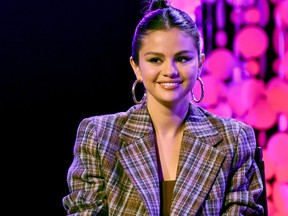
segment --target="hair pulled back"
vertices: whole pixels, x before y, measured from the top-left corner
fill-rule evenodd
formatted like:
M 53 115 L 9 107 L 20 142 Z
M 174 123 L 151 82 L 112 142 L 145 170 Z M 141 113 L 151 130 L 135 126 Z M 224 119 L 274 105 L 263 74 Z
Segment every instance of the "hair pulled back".
M 132 57 L 135 63 L 139 65 L 139 51 L 143 45 L 142 40 L 149 32 L 157 30 L 168 30 L 172 28 L 176 28 L 187 33 L 193 38 L 195 42 L 195 46 L 198 52 L 199 57 L 201 52 L 200 38 L 200 34 L 198 29 L 195 23 L 189 15 L 183 11 L 171 6 L 166 0 L 150 0 L 145 3 L 148 3 L 146 11 L 144 11 L 144 15 L 136 27 L 133 38 L 132 43 Z

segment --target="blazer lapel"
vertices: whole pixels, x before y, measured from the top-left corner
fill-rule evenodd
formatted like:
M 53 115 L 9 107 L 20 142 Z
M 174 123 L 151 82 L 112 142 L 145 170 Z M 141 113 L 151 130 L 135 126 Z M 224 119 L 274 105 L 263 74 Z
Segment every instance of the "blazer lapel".
M 181 148 L 174 192 L 172 206 L 172 215 L 176 214 L 181 215 L 195 215 L 204 201 L 220 169 L 226 156 L 213 146 L 220 142 L 223 139 L 217 130 L 203 113 L 200 114 L 191 107 L 190 114 L 187 120 L 184 131 Z
M 123 146 L 117 154 L 118 159 L 122 165 L 124 170 L 127 174 L 141 197 L 150 215 L 159 215 L 160 211 L 160 203 L 159 184 L 156 155 L 155 140 L 152 124 L 147 109 L 140 109 L 131 114 L 128 120 L 123 127 L 120 137 L 123 141 Z
M 188 117 L 185 123 L 185 127 L 183 135 L 178 167 L 171 209 L 171 215 L 195 215 L 204 201 L 220 169 L 226 156 L 214 146 L 223 139 L 218 131 L 200 109 L 196 109 L 194 105 L 191 104 Z M 150 215 L 160 215 L 160 194 L 155 142 L 153 127 L 148 111 L 145 105 L 141 105 L 142 107 L 135 109 L 129 116 L 129 118 L 124 125 L 119 137 L 122 141 L 122 146 L 117 155 L 120 162 L 142 199 Z

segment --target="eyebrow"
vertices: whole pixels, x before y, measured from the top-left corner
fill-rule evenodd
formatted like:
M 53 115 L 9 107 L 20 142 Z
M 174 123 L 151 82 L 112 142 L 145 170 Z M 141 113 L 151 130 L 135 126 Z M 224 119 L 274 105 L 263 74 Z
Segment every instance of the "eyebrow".
M 144 56 L 151 55 L 164 56 L 162 53 L 150 51 L 150 52 L 145 53 Z M 194 53 L 192 51 L 188 50 L 183 50 L 178 52 L 174 55 L 179 55 L 189 53 Z

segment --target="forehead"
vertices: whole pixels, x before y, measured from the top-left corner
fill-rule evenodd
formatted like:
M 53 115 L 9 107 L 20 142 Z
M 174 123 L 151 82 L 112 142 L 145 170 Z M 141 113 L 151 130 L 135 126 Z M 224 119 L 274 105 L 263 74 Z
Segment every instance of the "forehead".
M 193 37 L 187 33 L 183 31 L 176 28 L 171 28 L 173 29 L 165 30 L 156 30 L 148 32 L 148 34 L 143 37 L 142 42 L 142 47 L 140 51 L 143 50 L 156 50 L 154 51 L 168 50 L 172 51 L 177 50 L 175 51 L 184 50 L 197 51 L 195 45 L 195 41 Z

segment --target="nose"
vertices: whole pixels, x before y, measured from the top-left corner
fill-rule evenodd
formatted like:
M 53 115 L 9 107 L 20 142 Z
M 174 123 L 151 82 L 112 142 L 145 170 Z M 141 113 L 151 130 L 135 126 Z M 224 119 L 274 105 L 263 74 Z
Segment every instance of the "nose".
M 164 72 L 164 76 L 173 77 L 178 76 L 178 70 L 176 66 L 175 62 L 169 62 L 167 61 L 165 65 Z

